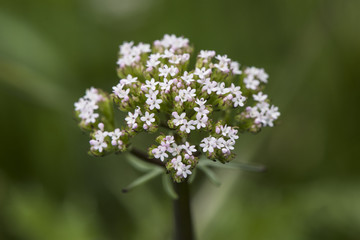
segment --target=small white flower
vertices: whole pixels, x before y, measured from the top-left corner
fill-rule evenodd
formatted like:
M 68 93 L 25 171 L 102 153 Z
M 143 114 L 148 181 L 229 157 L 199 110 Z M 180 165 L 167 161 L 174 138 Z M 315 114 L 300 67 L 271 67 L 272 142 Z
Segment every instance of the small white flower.
M 191 166 L 192 165 L 186 165 L 182 163 L 180 163 L 177 169 L 177 173 L 175 173 L 179 176 L 182 176 L 183 178 L 187 178 L 187 176 L 192 174 L 193 173 L 189 170 Z
M 128 126 L 132 127 L 136 122 L 139 115 L 136 111 L 135 113 L 128 112 L 128 116 L 125 118 L 125 122 L 126 121 Z
M 227 73 L 229 72 L 229 68 L 228 63 L 224 61 L 220 61 L 219 63 L 215 64 L 214 63 L 214 67 L 218 69 L 222 72 Z
M 242 73 L 242 71 L 238 68 L 240 68 L 240 64 L 238 62 L 234 61 L 233 60 L 230 64 L 230 68 L 231 68 L 233 74 L 236 75 L 241 75 Z
M 186 89 L 182 89 L 179 91 L 179 95 L 178 95 L 181 101 L 181 102 L 192 101 L 196 95 L 196 89 L 191 89 L 193 88 L 189 87 Z
M 165 91 L 166 92 L 170 91 L 171 85 L 173 84 L 174 80 L 167 80 L 167 78 L 165 78 L 162 80 L 164 81 L 159 83 L 161 90 Z
M 219 95 L 224 95 L 230 92 L 230 89 L 225 87 L 225 83 L 223 82 L 217 84 L 217 89 L 216 94 Z
M 205 91 L 209 94 L 211 94 L 213 92 L 217 92 L 217 87 L 218 83 L 215 81 L 210 81 L 209 77 L 204 84 L 203 83 L 202 92 L 206 92 Z
M 198 104 L 199 107 L 204 106 L 202 105 L 206 105 L 204 104 L 208 101 L 203 99 L 205 98 L 198 99 L 198 97 L 195 102 L 197 104 Z
M 188 121 L 185 119 L 184 119 L 182 124 L 180 128 L 180 131 L 188 133 L 192 132 L 191 131 L 191 130 L 195 130 L 195 126 L 192 126 L 196 123 L 192 120 Z
M 156 89 L 156 85 L 157 85 L 160 83 L 154 80 L 156 79 L 152 78 L 150 81 L 148 80 L 145 81 L 146 84 L 144 86 L 148 89 L 155 91 Z
M 194 151 L 195 153 L 197 150 L 196 151 L 195 145 L 190 145 L 189 142 L 185 142 L 185 144 L 181 145 L 181 148 L 185 150 L 187 154 L 192 155 Z
M 168 157 L 168 153 L 167 155 L 166 150 L 167 150 L 166 147 L 159 145 L 161 146 L 159 146 L 156 148 L 152 150 L 152 154 L 153 153 L 155 158 L 160 159 L 163 163 L 164 159 Z
M 123 89 L 124 85 L 120 83 L 118 85 L 113 87 L 113 92 L 118 98 L 122 99 L 127 100 L 129 99 L 128 95 L 130 91 L 130 89 L 126 89 L 126 90 Z
M 214 152 L 214 147 L 215 149 L 217 145 L 216 144 L 216 138 L 212 137 L 209 136 L 209 137 L 203 139 L 201 142 L 200 146 L 203 150 L 203 152 L 207 152 L 212 153 Z
M 208 118 L 206 115 L 201 115 L 197 114 L 196 116 L 195 125 L 196 123 L 196 128 L 198 129 L 205 128 L 207 124 Z
M 260 83 L 260 81 L 255 79 L 253 75 L 249 75 L 245 78 L 244 79 L 245 87 L 249 89 L 256 90 Z
M 246 97 L 242 96 L 241 93 L 242 92 L 238 93 L 237 93 L 233 99 L 232 97 L 233 104 L 234 102 L 234 107 L 236 107 L 240 106 L 240 107 L 244 106 L 244 103 L 246 99 Z
M 150 114 L 149 112 L 145 112 L 145 115 L 140 118 L 140 120 L 144 122 L 148 125 L 151 126 L 152 123 L 156 121 L 155 120 L 154 115 L 156 114 L 152 113 Z
M 196 107 L 193 109 L 197 112 L 197 116 L 196 114 L 197 118 L 199 115 L 200 117 L 206 115 L 210 112 L 206 107 L 205 105 L 200 105 L 202 106 Z
M 194 74 L 198 76 L 200 79 L 204 79 L 206 77 L 211 74 L 212 70 L 211 72 L 211 69 L 207 69 L 204 67 L 200 68 L 202 69 L 196 68 Z
M 220 62 L 230 63 L 231 61 L 231 59 L 226 56 L 228 55 L 222 55 L 224 56 L 218 55 L 215 57 Z
M 201 50 L 198 56 L 200 58 L 206 59 L 214 57 L 216 53 L 214 52 L 216 51 L 206 50 Z
M 175 118 L 172 120 L 175 126 L 179 126 L 179 125 L 183 124 L 184 120 L 185 120 L 186 114 L 185 112 L 180 115 L 176 112 L 174 112 L 173 111 L 172 116 Z
M 181 78 L 182 80 L 186 82 L 187 85 L 189 85 L 194 81 L 195 81 L 193 78 L 193 74 L 188 74 L 188 73 L 186 70 Z
M 162 66 L 164 67 L 158 69 L 160 73 L 159 76 L 163 76 L 165 78 L 169 75 L 171 75 L 173 77 L 179 72 L 178 68 L 175 67 L 171 65 L 170 68 L 166 65 Z
M 267 95 L 262 93 L 262 92 L 257 93 L 259 94 L 253 94 L 253 97 L 255 101 L 262 102 L 266 100 L 267 99 Z
M 133 77 L 129 74 L 128 74 L 126 79 L 122 79 L 121 78 L 120 83 L 124 85 L 129 85 L 133 83 L 136 83 L 137 81 L 137 77 Z

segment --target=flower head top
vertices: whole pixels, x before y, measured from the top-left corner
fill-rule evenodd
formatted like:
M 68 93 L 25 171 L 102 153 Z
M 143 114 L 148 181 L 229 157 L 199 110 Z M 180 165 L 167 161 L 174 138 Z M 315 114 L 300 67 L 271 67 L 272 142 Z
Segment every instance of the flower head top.
M 230 161 L 234 156 L 233 150 L 239 133 L 244 131 L 257 132 L 263 127 L 268 126 L 272 127 L 280 115 L 277 106 L 271 105 L 267 94 L 263 93 L 265 85 L 268 81 L 268 75 L 263 69 L 254 67 L 243 67 L 237 62 L 232 60 L 226 55 L 217 54 L 212 50 L 201 50 L 197 57 L 195 67 L 189 68 L 190 55 L 193 51 L 188 39 L 171 35 L 166 35 L 160 40 L 156 40 L 152 45 L 141 43 L 136 45 L 132 42 L 125 42 L 120 47 L 117 72 L 120 80 L 112 89 L 112 93 L 108 94 L 99 89 L 92 88 L 86 91 L 86 95 L 75 102 L 75 112 L 82 128 L 91 132 L 90 152 L 95 155 L 102 155 L 113 152 L 124 151 L 130 148 L 130 142 L 131 138 L 141 132 L 156 132 L 160 127 L 162 134 L 157 139 L 157 145 L 152 145 L 149 149 L 149 156 L 162 162 L 175 181 L 180 182 L 187 178 L 196 166 L 200 155 L 204 154 L 207 158 L 220 161 L 224 163 Z M 113 105 L 125 114 L 123 127 L 115 128 L 114 122 Z M 189 142 L 193 135 L 201 138 L 199 142 Z

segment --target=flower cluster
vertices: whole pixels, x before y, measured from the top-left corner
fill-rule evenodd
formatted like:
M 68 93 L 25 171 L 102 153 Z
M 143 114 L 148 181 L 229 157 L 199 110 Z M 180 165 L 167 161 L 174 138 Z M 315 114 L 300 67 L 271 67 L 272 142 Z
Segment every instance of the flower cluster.
M 271 105 L 267 95 L 262 92 L 268 80 L 268 74 L 262 69 L 254 67 L 243 67 L 237 62 L 232 60 L 226 55 L 221 55 L 212 50 L 201 50 L 196 59 L 196 63 L 193 69 L 189 68 L 190 57 L 193 50 L 188 39 L 171 35 L 166 35 L 160 40 L 156 40 L 153 45 L 141 43 L 135 46 L 133 42 L 125 42 L 120 47 L 117 72 L 120 79 L 118 83 L 113 87 L 110 95 L 93 88 L 87 90 L 86 95 L 75 104 L 76 115 L 79 119 L 83 128 L 91 131 L 90 152 L 96 155 L 103 155 L 110 152 L 123 151 L 131 148 L 130 138 L 141 132 L 156 132 L 161 128 L 162 133 L 157 139 L 158 145 L 154 145 L 149 148 L 149 157 L 160 159 L 175 181 L 180 182 L 187 178 L 195 167 L 201 154 L 205 154 L 208 158 L 226 163 L 234 157 L 235 141 L 239 138 L 238 133 L 246 131 L 257 132 L 263 127 L 268 126 L 272 127 L 280 115 L 277 107 Z M 113 115 L 110 109 L 112 104 L 125 113 L 125 126 L 115 129 Z M 201 139 L 196 141 L 191 139 Z

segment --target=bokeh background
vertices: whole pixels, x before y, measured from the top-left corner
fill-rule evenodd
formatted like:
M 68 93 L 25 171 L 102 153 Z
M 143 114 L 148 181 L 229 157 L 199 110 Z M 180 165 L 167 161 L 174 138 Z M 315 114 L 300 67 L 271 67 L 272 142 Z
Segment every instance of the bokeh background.
M 123 41 L 151 42 L 169 32 L 188 37 L 197 49 L 213 49 L 245 65 L 264 67 L 270 76 L 267 92 L 282 112 L 280 124 L 274 128 L 264 129 L 259 135 L 243 134 L 237 146 L 238 161 L 260 163 L 267 166 L 266 173 L 251 173 L 233 170 L 216 171 L 223 185 L 216 187 L 199 174 L 192 190 L 192 203 L 197 238 L 201 240 L 223 239 L 270 240 L 360 239 L 360 156 L 359 152 L 360 0 L 274 0 L 268 1 L 236 0 L 187 0 L 177 1 L 155 0 L 32 0 L 2 0 L 0 6 L 0 124 L 1 128 L 0 185 L 0 240 L 55 240 L 170 239 L 172 230 L 172 201 L 164 191 L 159 178 L 127 194 L 121 193 L 121 189 L 141 174 L 128 165 L 125 155 L 96 158 L 87 155 L 88 137 L 79 130 L 73 118 L 73 102 L 83 95 L 86 88 L 93 86 L 109 90 L 118 81 L 115 69 L 118 47 Z

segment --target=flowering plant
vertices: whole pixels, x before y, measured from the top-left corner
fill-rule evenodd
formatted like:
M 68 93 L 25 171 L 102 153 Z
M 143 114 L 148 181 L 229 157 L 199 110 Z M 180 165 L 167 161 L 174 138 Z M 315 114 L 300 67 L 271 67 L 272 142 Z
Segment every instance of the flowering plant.
M 108 153 L 130 151 L 137 153 L 131 146 L 131 141 L 134 136 L 142 132 L 156 133 L 162 127 L 160 135 L 156 139 L 157 145 L 149 146 L 148 158 L 163 166 L 175 182 L 181 182 L 188 178 L 199 163 L 199 156 L 203 154 L 206 158 L 224 163 L 231 161 L 235 155 L 233 151 L 239 133 L 244 131 L 257 132 L 263 127 L 272 127 L 280 115 L 278 107 L 271 105 L 268 96 L 263 91 L 268 80 L 268 74 L 262 69 L 254 67 L 240 67 L 239 63 L 230 59 L 225 55 L 216 55 L 215 51 L 201 50 L 196 59 L 195 67 L 191 69 L 190 65 L 193 48 L 189 43 L 188 39 L 171 35 L 165 35 L 163 39 L 155 41 L 153 45 L 141 43 L 135 46 L 133 42 L 125 42 L 120 47 L 119 58 L 117 62 L 117 72 L 120 79 L 109 94 L 100 89 L 92 88 L 86 90 L 86 95 L 75 102 L 75 113 L 81 128 L 90 132 L 90 153 L 96 156 L 102 156 Z M 114 112 L 114 107 L 127 114 L 124 126 L 115 127 Z

